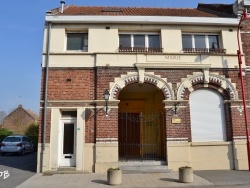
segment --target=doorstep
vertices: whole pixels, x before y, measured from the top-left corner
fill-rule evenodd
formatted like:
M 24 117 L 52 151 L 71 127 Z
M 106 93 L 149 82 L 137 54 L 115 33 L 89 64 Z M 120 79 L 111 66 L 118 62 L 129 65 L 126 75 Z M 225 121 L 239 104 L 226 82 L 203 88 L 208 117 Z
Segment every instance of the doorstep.
M 122 170 L 123 174 L 127 174 L 150 173 L 171 173 L 174 172 L 170 169 L 168 169 L 168 166 L 167 166 L 165 161 L 159 161 L 147 160 L 149 161 L 143 160 L 145 161 L 123 161 L 119 162 L 119 168 Z
M 76 168 L 74 167 L 60 167 L 58 168 L 56 169 L 58 170 L 53 170 L 45 171 L 44 170 L 43 175 L 47 175 L 60 174 L 88 174 L 91 172 L 85 171 L 76 170 Z

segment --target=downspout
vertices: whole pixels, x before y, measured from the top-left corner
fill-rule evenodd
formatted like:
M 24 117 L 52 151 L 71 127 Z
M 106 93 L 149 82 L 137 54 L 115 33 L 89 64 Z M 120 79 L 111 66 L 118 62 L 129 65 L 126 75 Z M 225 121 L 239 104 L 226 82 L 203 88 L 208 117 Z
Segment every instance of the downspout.
M 46 144 L 46 131 L 47 111 L 47 103 L 48 79 L 49 64 L 50 46 L 50 42 L 51 30 L 52 24 L 51 22 L 47 22 L 47 33 L 46 48 L 46 52 L 45 65 L 46 69 L 45 76 L 45 81 L 44 98 L 44 108 L 43 115 L 44 113 L 43 122 L 43 136 L 42 153 L 42 160 L 41 158 L 42 166 L 41 171 L 43 172 L 44 167 L 45 163 L 44 159 Z

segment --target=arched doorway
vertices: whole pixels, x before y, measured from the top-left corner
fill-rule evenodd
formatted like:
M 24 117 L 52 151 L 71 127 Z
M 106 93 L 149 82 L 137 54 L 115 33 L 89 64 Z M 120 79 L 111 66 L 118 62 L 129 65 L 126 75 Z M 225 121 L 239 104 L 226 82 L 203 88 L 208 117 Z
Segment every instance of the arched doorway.
M 165 117 L 163 99 L 164 101 L 164 96 L 161 90 L 155 86 L 150 84 L 145 83 L 143 84 L 133 83 L 123 88 L 119 93 L 118 99 L 120 100 L 119 107 L 118 137 L 119 147 L 119 161 L 153 160 L 160 159 L 165 159 L 166 154 L 165 139 L 166 139 L 165 132 Z

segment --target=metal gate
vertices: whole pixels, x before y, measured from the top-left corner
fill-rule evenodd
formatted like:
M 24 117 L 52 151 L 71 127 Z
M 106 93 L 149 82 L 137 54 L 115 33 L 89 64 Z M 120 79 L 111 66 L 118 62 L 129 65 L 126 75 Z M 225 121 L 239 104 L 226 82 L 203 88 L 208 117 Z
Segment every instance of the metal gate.
M 132 160 L 130 161 L 154 160 L 165 159 L 166 153 L 165 130 L 165 113 L 161 112 L 149 114 L 135 113 L 119 113 L 118 137 L 119 147 L 119 161 L 125 161 Z

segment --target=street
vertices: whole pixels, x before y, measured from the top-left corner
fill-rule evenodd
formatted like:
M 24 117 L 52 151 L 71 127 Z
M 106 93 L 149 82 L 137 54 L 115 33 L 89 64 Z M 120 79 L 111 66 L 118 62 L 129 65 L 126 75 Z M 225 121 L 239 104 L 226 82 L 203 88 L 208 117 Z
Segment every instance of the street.
M 37 158 L 37 154 L 38 153 L 34 152 L 32 153 L 28 153 L 24 156 L 21 156 L 12 154 L 8 154 L 5 156 L 0 156 L 0 183 L 1 187 L 8 188 L 13 188 L 30 178 L 31 176 L 35 175 L 36 171 Z

